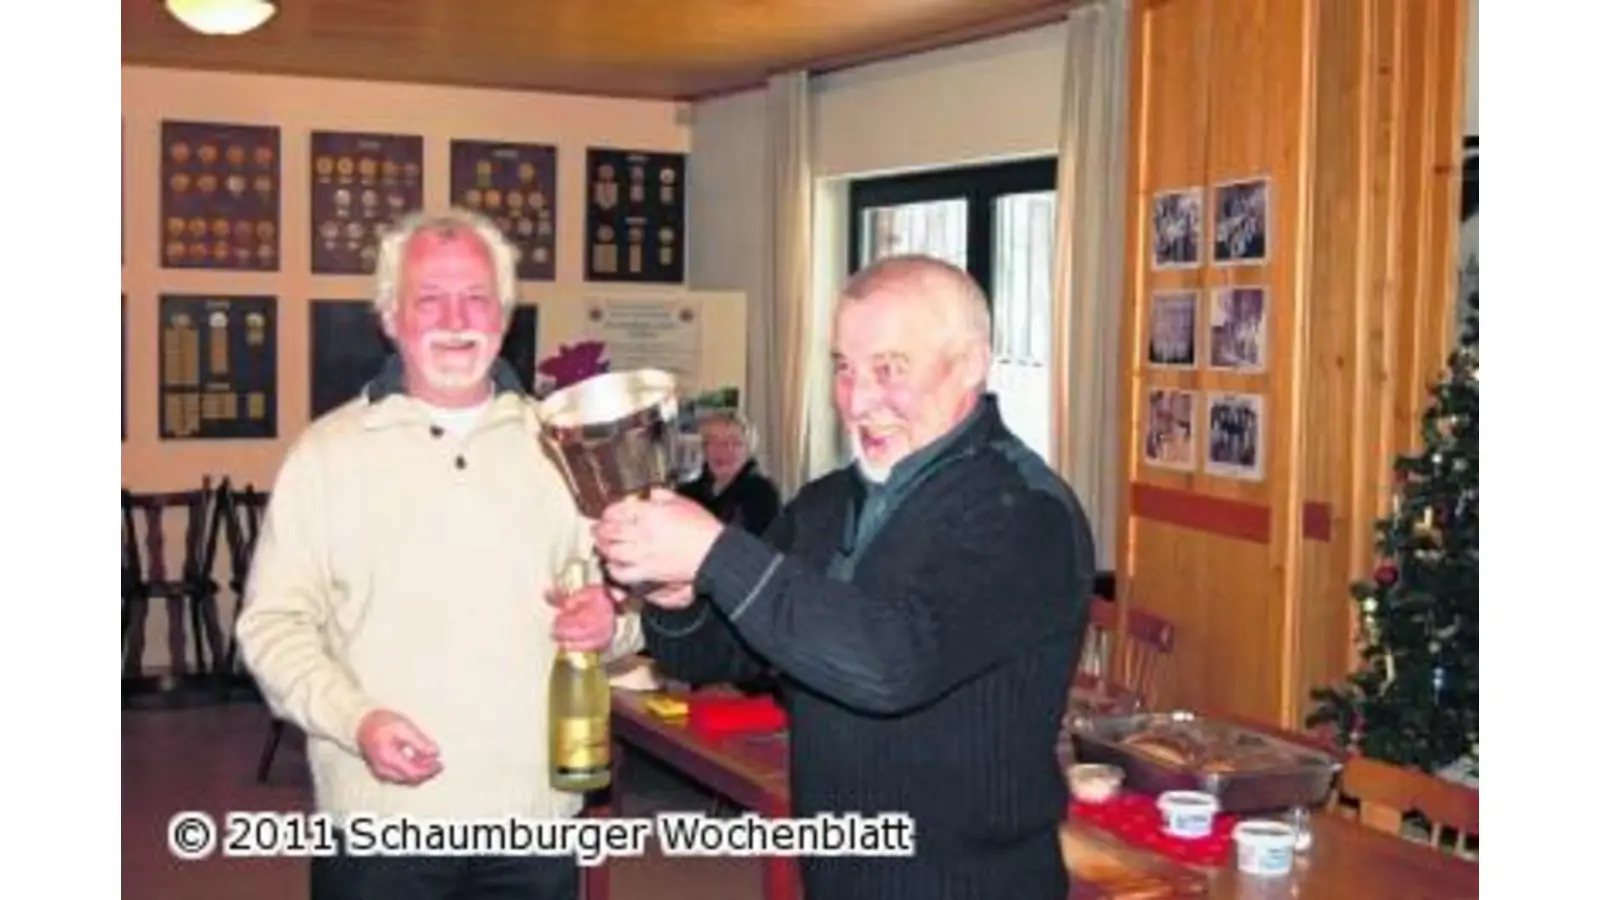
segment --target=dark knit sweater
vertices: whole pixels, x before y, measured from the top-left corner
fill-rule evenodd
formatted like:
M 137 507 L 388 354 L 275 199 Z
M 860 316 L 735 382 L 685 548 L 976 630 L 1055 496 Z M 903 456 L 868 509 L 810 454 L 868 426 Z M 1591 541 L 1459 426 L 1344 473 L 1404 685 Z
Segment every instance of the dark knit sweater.
M 754 460 L 749 460 L 722 490 L 718 491 L 709 467 L 705 468 L 700 476 L 680 488 L 680 493 L 694 500 L 724 523 L 738 526 L 753 534 L 759 535 L 765 532 L 777 515 L 781 505 L 778 491 L 773 482 L 759 471 Z
M 840 470 L 802 488 L 762 541 L 734 527 L 720 535 L 697 576 L 695 603 L 683 611 L 647 610 L 644 625 L 650 650 L 667 676 L 694 683 L 737 681 L 770 666 L 781 673 L 790 710 L 793 814 L 906 812 L 916 821 L 916 858 L 812 857 L 801 861 L 807 900 L 1063 900 L 1068 887 L 1056 835 L 1068 796 L 1054 751 L 1071 678 L 1077 667 L 1095 566 L 1089 526 L 1073 493 L 1003 425 L 990 397 L 965 424 L 919 459 L 906 461 L 871 498 L 854 469 Z

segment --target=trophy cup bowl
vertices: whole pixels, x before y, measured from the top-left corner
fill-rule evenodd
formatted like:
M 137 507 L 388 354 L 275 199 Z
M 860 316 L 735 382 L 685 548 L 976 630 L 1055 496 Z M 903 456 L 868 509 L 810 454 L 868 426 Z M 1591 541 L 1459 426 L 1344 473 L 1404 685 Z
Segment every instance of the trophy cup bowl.
M 676 378 L 665 371 L 645 369 L 598 375 L 552 393 L 539 404 L 542 440 L 561 473 L 579 509 L 589 519 L 599 519 L 606 507 L 629 497 L 646 497 L 652 489 L 673 487 L 678 406 Z

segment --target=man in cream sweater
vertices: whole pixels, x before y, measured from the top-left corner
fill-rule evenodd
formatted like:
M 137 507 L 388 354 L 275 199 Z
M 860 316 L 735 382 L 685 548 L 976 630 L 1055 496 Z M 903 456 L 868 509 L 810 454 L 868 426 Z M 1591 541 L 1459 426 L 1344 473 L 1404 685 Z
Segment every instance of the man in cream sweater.
M 449 822 L 506 817 L 571 817 L 580 811 L 582 798 L 550 787 L 547 762 L 547 682 L 557 645 L 548 593 L 566 561 L 590 554 L 590 524 L 581 518 L 559 474 L 539 449 L 537 416 L 498 352 L 517 297 L 513 251 L 492 223 L 454 209 L 442 215 L 414 215 L 385 235 L 377 266 L 375 308 L 398 353 L 357 398 L 313 423 L 286 454 L 256 552 L 237 634 L 244 657 L 274 711 L 306 732 L 318 810 L 346 824 L 357 815 Z M 578 880 L 574 859 L 536 856 L 390 857 L 347 854 L 312 861 L 312 900 L 409 900 L 413 898 L 577 900 Z M 633 652 L 642 645 L 636 618 L 624 617 L 607 635 L 611 656 Z

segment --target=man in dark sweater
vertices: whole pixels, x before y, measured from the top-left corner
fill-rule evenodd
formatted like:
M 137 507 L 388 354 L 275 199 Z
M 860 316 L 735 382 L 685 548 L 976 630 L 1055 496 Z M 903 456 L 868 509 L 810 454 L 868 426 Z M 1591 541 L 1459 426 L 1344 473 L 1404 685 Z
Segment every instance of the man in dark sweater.
M 964 271 L 922 256 L 881 261 L 854 278 L 841 299 L 833 334 L 835 404 L 856 448 L 856 462 L 803 487 L 763 538 L 723 525 L 681 497 L 626 502 L 609 509 L 595 530 L 598 546 L 618 582 L 678 584 L 653 596 L 644 620 L 649 649 L 665 675 L 693 683 L 740 680 L 769 666 L 781 675 L 791 712 L 792 792 L 795 815 L 907 812 L 916 824 L 913 858 L 818 857 L 801 860 L 807 900 L 1063 900 L 1068 885 L 1056 835 L 1068 799 L 1054 750 L 1071 679 L 1077 667 L 1095 568 L 1089 525 L 1072 491 L 1007 429 L 984 386 L 990 362 L 988 303 Z

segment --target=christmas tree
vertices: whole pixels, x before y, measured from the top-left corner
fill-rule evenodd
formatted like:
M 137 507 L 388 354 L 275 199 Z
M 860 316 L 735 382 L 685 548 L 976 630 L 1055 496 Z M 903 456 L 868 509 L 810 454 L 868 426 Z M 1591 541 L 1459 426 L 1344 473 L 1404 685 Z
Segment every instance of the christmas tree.
M 1345 747 L 1371 758 L 1434 772 L 1448 767 L 1476 780 L 1478 752 L 1478 301 L 1475 293 L 1462 299 L 1469 307 L 1459 347 L 1451 355 L 1448 375 L 1430 390 L 1431 399 L 1423 418 L 1424 447 L 1418 454 L 1400 457 L 1395 467 L 1397 489 L 1392 514 L 1378 522 L 1378 562 L 1372 579 L 1353 586 L 1360 619 L 1360 664 L 1344 685 L 1312 692 L 1318 707 L 1307 720 L 1309 726 L 1332 724 Z

